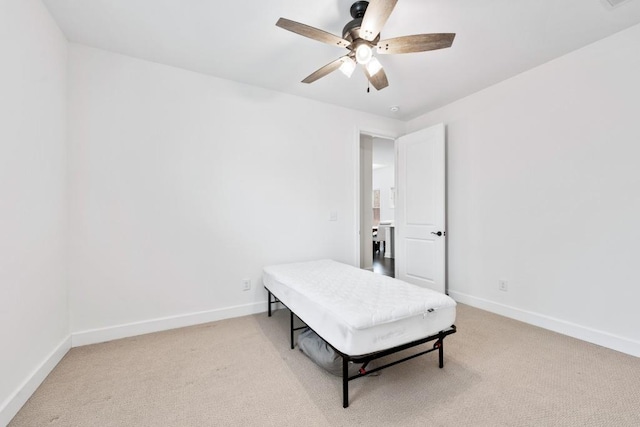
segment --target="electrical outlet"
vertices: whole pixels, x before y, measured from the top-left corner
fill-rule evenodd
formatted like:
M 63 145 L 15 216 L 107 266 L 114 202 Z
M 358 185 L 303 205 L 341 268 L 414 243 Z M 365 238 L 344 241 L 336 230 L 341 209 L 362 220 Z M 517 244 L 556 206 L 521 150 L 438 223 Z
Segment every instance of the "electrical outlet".
M 508 282 L 505 280 L 499 280 L 498 283 L 499 286 L 498 287 L 500 291 L 507 292 L 508 290 Z
M 242 282 L 242 290 L 245 291 L 249 291 L 251 288 L 251 279 L 243 279 Z

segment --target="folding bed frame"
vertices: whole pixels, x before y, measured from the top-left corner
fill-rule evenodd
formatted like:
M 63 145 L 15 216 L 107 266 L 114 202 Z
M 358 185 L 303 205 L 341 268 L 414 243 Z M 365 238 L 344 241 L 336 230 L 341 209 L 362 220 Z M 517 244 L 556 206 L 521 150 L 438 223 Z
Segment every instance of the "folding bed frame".
M 443 342 L 445 337 L 456 332 L 456 326 L 452 324 L 437 332 L 413 339 L 408 342 L 398 343 L 387 348 L 383 348 L 363 354 L 350 354 L 339 349 L 329 340 L 315 329 L 311 327 L 342 359 L 342 373 L 343 407 L 347 408 L 349 404 L 348 382 L 354 380 L 400 363 L 437 350 L 439 354 L 439 367 L 444 368 L 444 351 Z M 305 319 L 306 315 L 294 312 L 278 295 L 274 294 L 266 280 L 264 286 L 268 293 L 268 317 L 272 316 L 272 305 L 280 303 L 290 311 L 290 341 L 291 349 L 295 348 L 294 331 L 310 327 Z M 435 340 L 431 347 L 421 351 L 384 364 L 368 370 L 367 366 L 371 361 L 403 351 Z M 348 368 L 350 362 L 357 364 L 362 364 L 357 374 L 350 376 Z M 294 323 L 294 316 L 301 320 L 306 325 L 297 327 Z M 432 313 L 434 309 L 430 308 L 425 310 L 423 318 Z M 342 266 L 339 268 L 356 268 L 352 267 Z M 291 294 L 286 296 L 291 298 Z M 449 298 L 443 295 L 444 298 Z

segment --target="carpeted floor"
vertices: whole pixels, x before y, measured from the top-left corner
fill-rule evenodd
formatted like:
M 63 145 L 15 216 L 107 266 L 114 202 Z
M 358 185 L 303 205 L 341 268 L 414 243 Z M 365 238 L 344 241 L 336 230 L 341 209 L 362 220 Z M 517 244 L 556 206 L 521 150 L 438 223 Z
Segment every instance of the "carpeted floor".
M 640 426 L 640 359 L 590 344 L 463 305 L 458 305 L 457 332 L 445 340 L 445 368 L 438 369 L 437 351 L 385 370 L 378 376 L 361 378 L 350 383 L 350 408 L 341 407 L 341 379 L 324 372 L 299 351 L 289 349 L 288 311 L 280 310 L 271 319 L 262 314 L 72 349 L 15 417 L 10 426 L 284 426 L 419 426 Z

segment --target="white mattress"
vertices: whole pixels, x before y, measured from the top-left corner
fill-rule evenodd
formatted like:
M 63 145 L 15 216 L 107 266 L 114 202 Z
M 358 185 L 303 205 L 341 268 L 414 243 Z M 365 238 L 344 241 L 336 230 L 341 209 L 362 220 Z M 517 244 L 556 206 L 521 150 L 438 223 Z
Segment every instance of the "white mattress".
M 264 268 L 263 285 L 311 328 L 329 343 L 344 354 L 355 356 L 376 352 L 414 341 L 437 333 L 448 328 L 455 322 L 456 302 L 446 295 L 392 278 L 330 260 L 315 261 L 271 266 Z

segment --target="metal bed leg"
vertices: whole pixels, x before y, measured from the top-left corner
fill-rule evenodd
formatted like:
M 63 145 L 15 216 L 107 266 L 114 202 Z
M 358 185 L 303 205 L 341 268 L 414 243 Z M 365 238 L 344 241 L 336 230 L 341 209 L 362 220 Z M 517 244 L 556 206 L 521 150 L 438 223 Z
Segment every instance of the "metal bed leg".
M 439 360 L 439 368 L 443 368 L 443 340 L 441 337 L 438 341 Z
M 272 295 L 270 291 L 268 291 L 268 317 L 271 317 L 272 315 L 272 311 L 271 307 L 272 301 Z
M 342 375 L 343 383 L 343 408 L 347 408 L 349 406 L 348 385 L 349 378 L 348 371 L 348 361 L 347 357 L 343 355 L 342 359 L 343 361 Z
M 291 310 L 290 312 L 290 331 L 291 349 L 294 349 L 294 314 Z

